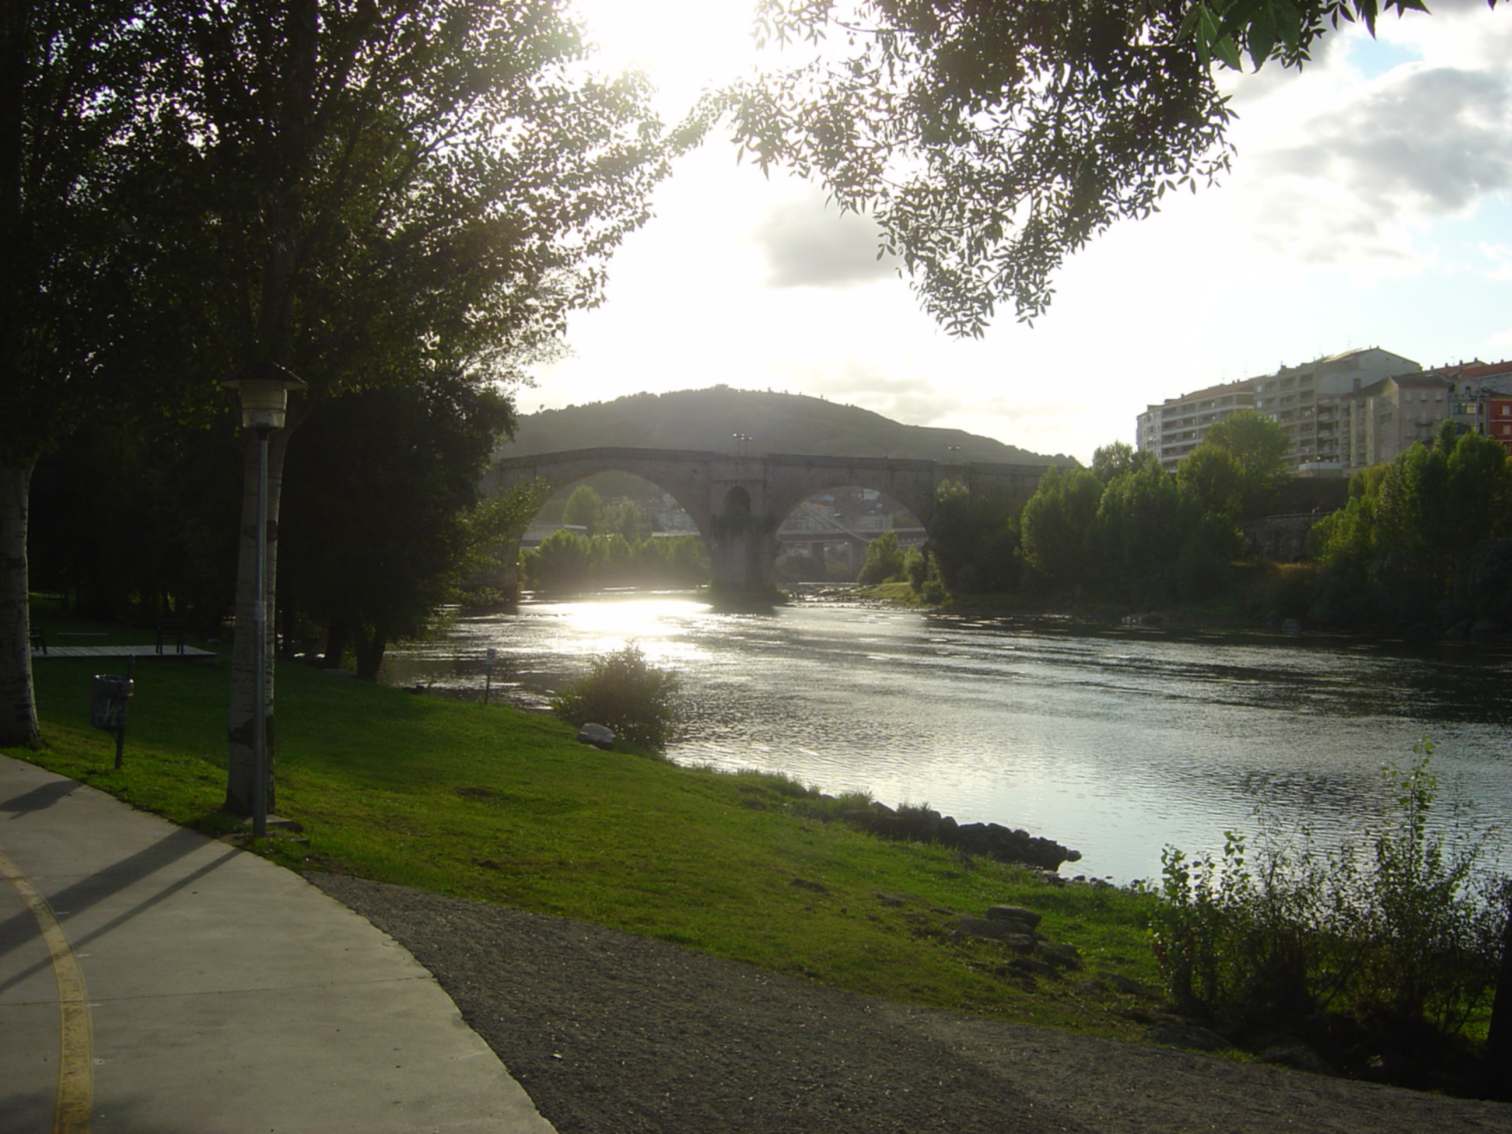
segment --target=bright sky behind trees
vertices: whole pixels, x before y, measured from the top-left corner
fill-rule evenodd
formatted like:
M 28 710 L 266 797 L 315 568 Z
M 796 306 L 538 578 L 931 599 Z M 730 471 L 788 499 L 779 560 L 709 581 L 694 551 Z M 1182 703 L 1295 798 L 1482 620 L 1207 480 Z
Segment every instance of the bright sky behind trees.
M 721 383 L 823 396 L 916 424 L 960 427 L 1043 453 L 1065 452 L 1086 462 L 1100 443 L 1133 439 L 1134 417 L 1149 402 L 1353 347 L 1379 345 L 1425 364 L 1512 357 L 1512 5 L 1489 10 L 1481 0 L 1434 3 L 1433 16 L 1382 17 L 1375 43 L 1356 27 L 1331 36 L 1302 75 L 1271 66 L 1258 76 L 1228 77 L 1238 114 L 1234 170 L 1221 187 L 1176 200 L 1151 220 L 1120 224 L 1066 264 L 1051 311 L 1030 329 L 1002 312 L 983 340 L 956 341 L 934 326 L 890 264 L 877 262 L 874 232 L 866 220 L 839 216 L 818 191 L 780 173 L 764 180 L 718 131 L 658 191 L 655 218 L 627 241 L 612 264 L 606 304 L 571 318 L 566 357 L 534 368 L 537 385 L 519 392 L 522 411 Z M 717 83 L 753 65 L 747 0 L 577 0 L 606 69 L 640 67 L 658 84 L 664 116 L 675 118 L 705 83 Z M 754 439 L 753 450 L 781 449 L 781 439 Z

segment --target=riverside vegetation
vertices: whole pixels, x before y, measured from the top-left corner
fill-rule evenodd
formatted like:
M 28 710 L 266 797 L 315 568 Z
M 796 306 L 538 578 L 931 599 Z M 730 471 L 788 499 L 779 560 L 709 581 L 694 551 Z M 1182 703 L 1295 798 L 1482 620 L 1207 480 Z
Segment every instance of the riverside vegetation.
M 1091 468 L 1053 467 L 1021 510 L 1010 501 L 948 482 L 940 487 L 926 554 L 872 542 L 861 581 L 890 584 L 881 595 L 932 603 L 953 599 L 974 606 L 1073 609 L 1099 621 L 1156 610 L 1173 620 L 1280 626 L 1286 621 L 1423 639 L 1489 637 L 1512 631 L 1512 460 L 1500 443 L 1448 423 L 1431 444 L 1416 444 L 1391 462 L 1365 470 L 1350 480 L 1346 505 L 1310 502 L 1315 484 L 1286 476 L 1286 437 L 1276 423 L 1251 411 L 1219 421 L 1173 473 L 1121 442 L 1096 450 Z M 1245 528 L 1271 512 L 1296 512 L 1319 514 L 1309 535 L 1310 562 L 1243 561 Z
M 1176 1010 L 1218 1029 L 1216 1042 L 1298 1061 L 1282 1038 L 1307 1044 L 1304 1062 L 1372 1076 L 1465 1089 L 1480 1087 L 1476 1055 L 1485 1044 L 1504 908 L 1473 902 L 1473 855 L 1452 854 L 1425 833 L 1432 790 L 1424 767 L 1403 780 L 1403 833 L 1375 843 L 1373 861 L 1324 881 L 1313 859 L 1270 854 L 1253 873 L 1235 842 L 1222 869 L 1171 850 L 1161 886 L 1054 885 L 1040 872 L 934 842 L 893 842 L 854 828 L 853 815 L 898 816 L 896 837 L 943 820 L 925 806 L 889 810 L 862 796 L 829 797 L 783 776 L 679 767 L 642 752 L 604 752 L 575 742 L 570 727 L 547 716 L 411 694 L 291 664 L 280 672 L 279 807 L 303 832 L 268 839 L 256 849 L 293 868 L 326 870 L 596 922 L 863 993 L 1118 1037 L 1191 1041 Z M 138 670 L 123 769 L 113 770 L 110 738 L 86 726 L 90 662 L 51 658 L 36 669 L 49 747 L 14 753 L 212 835 L 229 835 L 234 821 L 220 813 L 226 662 L 145 665 Z M 598 684 L 623 687 L 627 673 L 656 673 L 629 652 L 600 662 Z M 1004 905 L 1029 911 L 1030 923 L 982 916 Z

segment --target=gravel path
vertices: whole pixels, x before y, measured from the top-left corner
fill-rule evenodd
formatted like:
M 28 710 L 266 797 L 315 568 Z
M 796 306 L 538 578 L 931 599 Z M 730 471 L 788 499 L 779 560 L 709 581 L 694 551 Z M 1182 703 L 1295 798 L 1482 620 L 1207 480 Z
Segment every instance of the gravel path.
M 1355 1132 L 1512 1130 L 1512 1105 L 1460 1100 L 1215 1058 L 955 1015 L 857 996 L 601 927 L 336 875 L 312 874 L 310 880 L 396 938 L 431 971 L 561 1134 L 863 1132 L 925 1134 L 1193 1131 L 1266 1134 L 1277 1130 Z

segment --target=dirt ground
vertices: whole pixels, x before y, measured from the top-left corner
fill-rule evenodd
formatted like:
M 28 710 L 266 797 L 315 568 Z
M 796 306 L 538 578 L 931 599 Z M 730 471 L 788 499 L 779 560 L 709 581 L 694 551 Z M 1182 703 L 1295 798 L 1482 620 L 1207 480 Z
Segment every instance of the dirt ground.
M 857 996 L 602 927 L 329 874 L 312 874 L 309 879 L 395 938 L 425 964 L 561 1134 L 880 1132 L 919 1134 L 1196 1131 L 1265 1134 L 1275 1131 L 1392 1132 L 1512 1130 L 1512 1105 L 1449 1098 L 1197 1054 L 995 1022 Z

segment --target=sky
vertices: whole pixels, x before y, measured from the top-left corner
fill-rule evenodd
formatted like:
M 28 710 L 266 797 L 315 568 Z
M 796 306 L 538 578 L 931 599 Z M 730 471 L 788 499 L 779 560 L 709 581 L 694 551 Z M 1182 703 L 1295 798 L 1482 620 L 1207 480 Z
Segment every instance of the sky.
M 1061 267 L 1053 305 L 1030 329 L 1002 312 L 982 340 L 952 339 L 921 310 L 905 279 L 876 258 L 876 230 L 862 217 L 840 215 L 813 185 L 741 164 L 727 135 L 716 132 L 657 190 L 654 218 L 626 241 L 611 265 L 605 303 L 570 318 L 563 357 L 532 367 L 533 384 L 516 392 L 522 412 L 717 384 L 807 394 L 868 409 L 909 424 L 961 428 L 1044 454 L 1065 453 L 1088 463 L 1097 445 L 1134 439 L 1135 415 L 1166 398 L 1352 348 L 1379 346 L 1425 365 L 1512 357 L 1512 3 L 1489 10 L 1483 0 L 1442 0 L 1431 15 L 1382 16 L 1374 42 L 1358 28 L 1331 35 L 1301 75 L 1272 65 L 1257 75 L 1225 78 L 1239 116 L 1230 136 L 1239 151 L 1221 186 L 1177 199 L 1150 220 L 1120 222 Z M 671 120 L 699 91 L 753 66 L 748 0 L 576 0 L 605 70 L 641 69 L 654 78 L 663 115 Z

